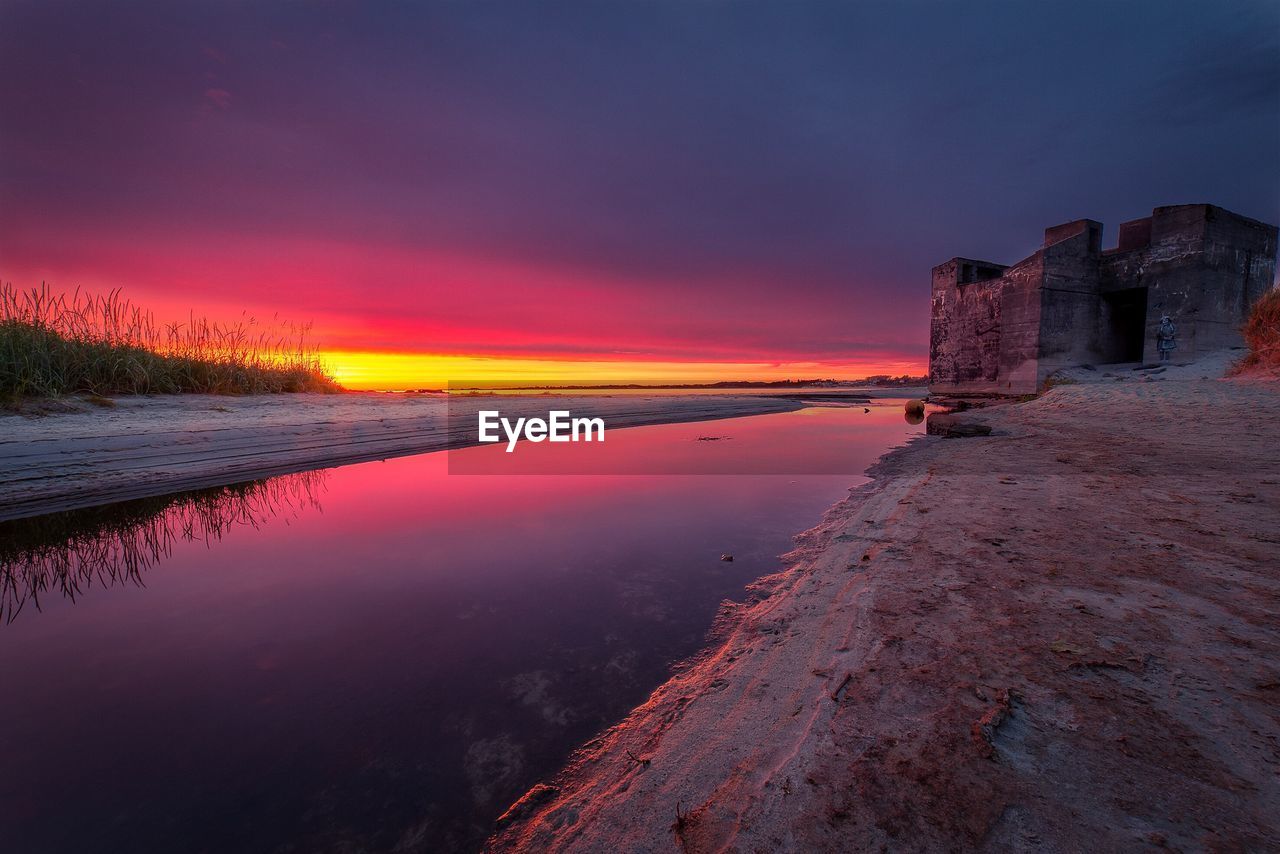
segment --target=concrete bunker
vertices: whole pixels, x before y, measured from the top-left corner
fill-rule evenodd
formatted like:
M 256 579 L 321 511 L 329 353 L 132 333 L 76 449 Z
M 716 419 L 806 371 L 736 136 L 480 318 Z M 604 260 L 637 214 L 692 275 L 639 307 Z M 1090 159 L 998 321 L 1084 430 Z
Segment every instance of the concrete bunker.
M 1046 229 L 1041 249 L 1013 265 L 957 257 L 933 268 L 930 350 L 930 390 L 955 394 L 1019 394 L 1036 392 L 1053 371 L 1080 364 L 1150 361 L 1156 356 L 1156 333 L 1162 314 L 1173 316 L 1179 327 L 1179 361 L 1242 343 L 1240 329 L 1254 303 L 1274 284 L 1278 228 L 1209 204 L 1157 207 L 1150 216 L 1120 224 L 1116 248 L 1102 250 L 1103 225 L 1091 219 L 1076 220 Z

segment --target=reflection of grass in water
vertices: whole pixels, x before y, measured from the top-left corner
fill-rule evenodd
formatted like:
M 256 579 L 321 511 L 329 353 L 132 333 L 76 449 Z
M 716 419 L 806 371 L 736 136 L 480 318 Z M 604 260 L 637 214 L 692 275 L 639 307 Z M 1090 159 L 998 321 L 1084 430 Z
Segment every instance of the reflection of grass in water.
M 96 581 L 104 587 L 128 580 L 142 587 L 142 572 L 171 553 L 176 542 L 203 540 L 208 546 L 236 526 L 256 527 L 280 515 L 296 516 L 305 507 L 319 508 L 318 496 L 328 475 L 322 471 L 311 471 L 257 481 L 4 522 L 0 523 L 0 615 L 6 623 L 13 621 L 28 601 L 39 611 L 41 596 L 54 593 L 73 600 Z

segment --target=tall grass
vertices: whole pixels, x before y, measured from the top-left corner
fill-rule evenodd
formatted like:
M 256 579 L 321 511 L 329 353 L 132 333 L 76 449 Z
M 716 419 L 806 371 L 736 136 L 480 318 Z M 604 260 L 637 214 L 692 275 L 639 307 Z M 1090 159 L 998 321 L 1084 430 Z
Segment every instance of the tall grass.
M 1243 330 L 1244 339 L 1249 351 L 1237 368 L 1242 371 L 1257 369 L 1280 371 L 1280 289 L 1274 288 L 1263 295 L 1254 306 Z
M 309 327 L 273 321 L 265 326 L 250 318 L 224 325 L 191 315 L 186 323 L 157 324 L 153 315 L 113 290 L 103 296 L 84 292 L 56 293 L 46 285 L 24 290 L 0 283 L 0 397 L 15 400 L 33 396 L 179 393 L 245 394 L 341 391 L 308 341 Z

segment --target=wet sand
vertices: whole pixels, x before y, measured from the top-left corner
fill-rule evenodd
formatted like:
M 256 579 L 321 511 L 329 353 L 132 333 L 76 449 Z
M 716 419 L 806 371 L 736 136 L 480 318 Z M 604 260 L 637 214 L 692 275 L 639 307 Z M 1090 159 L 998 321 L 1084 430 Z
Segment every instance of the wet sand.
M 874 478 L 799 538 L 787 571 L 756 583 L 747 602 L 724 604 L 713 641 L 620 724 L 584 746 L 563 771 L 513 805 L 489 845 L 494 850 L 654 851 L 897 850 L 1265 850 L 1280 837 L 1280 418 L 1280 383 L 1213 379 L 1225 362 L 1160 372 L 1076 371 L 1080 384 L 1060 386 L 1034 401 L 964 414 L 995 428 L 991 436 L 957 439 L 926 437 L 885 457 L 869 472 Z
M 350 393 L 338 395 L 303 394 L 236 397 L 201 395 L 113 398 L 108 409 L 74 400 L 45 408 L 49 415 L 0 415 L 0 521 L 351 463 L 443 450 L 449 445 L 449 418 L 453 418 L 454 448 L 475 438 L 475 410 L 498 408 L 506 415 L 532 414 L 544 416 L 553 405 L 579 416 L 604 416 L 609 429 L 667 423 L 699 421 L 796 410 L 804 405 L 799 399 L 745 395 L 594 395 L 587 397 L 479 397 L 454 402 L 451 414 L 445 398 L 435 395 Z

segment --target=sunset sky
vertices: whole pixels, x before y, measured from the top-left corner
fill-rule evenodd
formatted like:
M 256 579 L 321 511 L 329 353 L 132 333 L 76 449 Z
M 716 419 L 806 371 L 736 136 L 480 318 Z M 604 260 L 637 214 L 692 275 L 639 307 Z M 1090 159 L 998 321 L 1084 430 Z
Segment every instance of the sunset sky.
M 1105 221 L 1109 246 L 1117 224 L 1163 204 L 1212 202 L 1266 221 L 1280 222 L 1280 5 L 1272 3 L 844 3 L 666 2 L 365 4 L 356 2 L 71 4 L 2 0 L 0 39 L 0 278 L 21 285 L 117 287 L 163 314 L 273 315 L 309 322 L 340 379 L 354 387 L 403 387 L 482 377 L 680 381 L 925 371 L 930 267 L 957 254 L 1012 262 L 1034 250 L 1045 226 L 1085 216 Z

